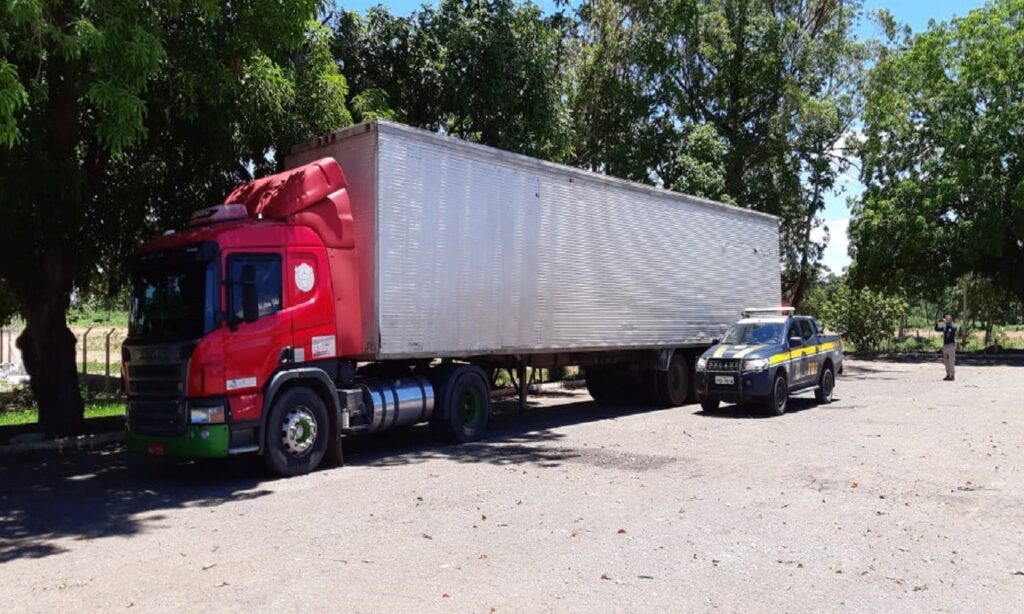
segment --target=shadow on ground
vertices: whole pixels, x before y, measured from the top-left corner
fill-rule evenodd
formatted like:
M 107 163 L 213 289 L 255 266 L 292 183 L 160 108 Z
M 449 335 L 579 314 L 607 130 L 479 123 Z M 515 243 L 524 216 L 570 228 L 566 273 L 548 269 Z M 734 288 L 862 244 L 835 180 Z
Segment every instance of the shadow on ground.
M 260 487 L 273 478 L 265 471 L 259 458 L 235 458 L 217 462 L 157 462 L 129 457 L 120 446 L 103 451 L 5 460 L 0 467 L 0 564 L 20 558 L 41 558 L 65 551 L 56 541 L 66 539 L 83 540 L 136 534 L 163 520 L 165 511 L 180 508 L 217 506 L 223 503 L 267 496 L 273 491 Z M 588 447 L 570 448 L 556 443 L 565 436 L 554 432 L 557 427 L 620 417 L 652 409 L 648 407 L 607 407 L 596 404 L 583 394 L 579 402 L 544 408 L 533 402 L 521 417 L 513 400 L 496 403 L 487 441 L 466 445 L 438 444 L 427 427 L 414 427 L 371 437 L 346 440 L 346 463 L 358 466 L 394 466 L 424 462 L 433 459 L 449 459 L 460 463 L 533 464 L 550 467 L 565 462 L 581 462 L 603 467 L 625 468 L 640 471 L 677 460 L 670 457 L 651 457 Z

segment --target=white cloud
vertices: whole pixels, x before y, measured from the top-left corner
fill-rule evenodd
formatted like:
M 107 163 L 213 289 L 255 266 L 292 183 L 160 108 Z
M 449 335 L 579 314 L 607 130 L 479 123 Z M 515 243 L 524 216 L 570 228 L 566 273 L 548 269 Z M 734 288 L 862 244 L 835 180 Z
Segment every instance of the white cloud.
M 813 230 L 811 234 L 812 241 L 821 242 L 824 238 L 826 226 L 830 236 L 829 242 L 825 249 L 822 261 L 833 273 L 840 273 L 851 263 L 848 254 L 849 240 L 847 234 L 850 218 L 825 219 L 824 225 Z

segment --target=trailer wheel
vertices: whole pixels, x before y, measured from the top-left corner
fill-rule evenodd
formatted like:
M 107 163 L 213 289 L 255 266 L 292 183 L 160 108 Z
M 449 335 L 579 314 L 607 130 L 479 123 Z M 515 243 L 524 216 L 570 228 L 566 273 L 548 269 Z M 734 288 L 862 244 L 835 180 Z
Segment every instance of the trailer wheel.
M 438 390 L 437 402 L 435 406 L 436 418 L 431 421 L 431 428 L 435 435 L 444 440 L 462 443 L 476 441 L 484 437 L 487 429 L 491 407 L 491 391 L 486 375 L 480 368 L 469 365 L 460 365 L 443 373 Z
M 765 407 L 772 415 L 784 415 L 788 401 L 788 385 L 785 377 L 781 372 L 776 374 L 773 383 L 771 391 L 765 401 Z
M 683 405 L 686 401 L 690 391 L 690 373 L 687 361 L 683 355 L 677 353 L 672 356 L 666 371 L 656 373 L 654 378 L 656 399 L 659 405 L 674 407 Z
M 610 404 L 620 402 L 623 396 L 622 388 L 625 383 L 621 374 L 616 368 L 587 368 L 585 372 L 586 385 L 588 392 L 597 403 L 604 404 Z
M 834 389 L 834 377 L 831 365 L 825 367 L 820 380 L 819 387 L 815 392 L 816 401 L 820 404 L 829 404 L 832 400 Z
M 286 389 L 274 402 L 269 414 L 265 436 L 264 460 L 270 470 L 280 475 L 288 477 L 310 472 L 319 465 L 327 451 L 330 435 L 330 424 L 327 410 L 321 398 L 311 389 L 299 386 Z

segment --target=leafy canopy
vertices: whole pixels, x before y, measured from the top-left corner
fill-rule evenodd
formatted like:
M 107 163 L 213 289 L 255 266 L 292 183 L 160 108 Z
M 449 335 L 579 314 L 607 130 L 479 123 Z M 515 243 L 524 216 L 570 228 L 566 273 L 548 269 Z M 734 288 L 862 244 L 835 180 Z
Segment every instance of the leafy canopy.
M 855 208 L 851 231 L 851 248 L 855 257 L 854 276 L 857 283 L 933 296 L 969 272 L 976 274 L 1024 299 L 1024 96 L 1024 0 L 996 0 L 952 22 L 935 24 L 922 34 L 904 38 L 875 65 L 865 83 L 864 140 L 860 152 L 865 193 Z

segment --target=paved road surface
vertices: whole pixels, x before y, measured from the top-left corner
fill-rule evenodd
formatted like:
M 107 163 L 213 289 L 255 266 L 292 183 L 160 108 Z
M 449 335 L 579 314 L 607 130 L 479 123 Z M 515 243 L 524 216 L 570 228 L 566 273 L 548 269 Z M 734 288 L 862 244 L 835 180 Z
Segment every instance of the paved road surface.
M 464 446 L 435 446 L 424 429 L 413 429 L 351 445 L 348 465 L 289 480 L 271 480 L 257 464 L 130 466 L 120 451 L 70 456 L 43 464 L 20 462 L 0 467 L 0 587 L 5 611 L 239 611 L 450 612 L 1014 612 L 1024 600 L 1024 366 L 961 367 L 957 383 L 941 383 L 941 365 L 849 361 L 833 404 L 822 408 L 801 400 L 791 413 L 776 419 L 734 409 L 708 416 L 692 406 L 671 410 L 597 408 L 585 394 L 540 398 L 520 420 L 507 405 L 488 442 Z

